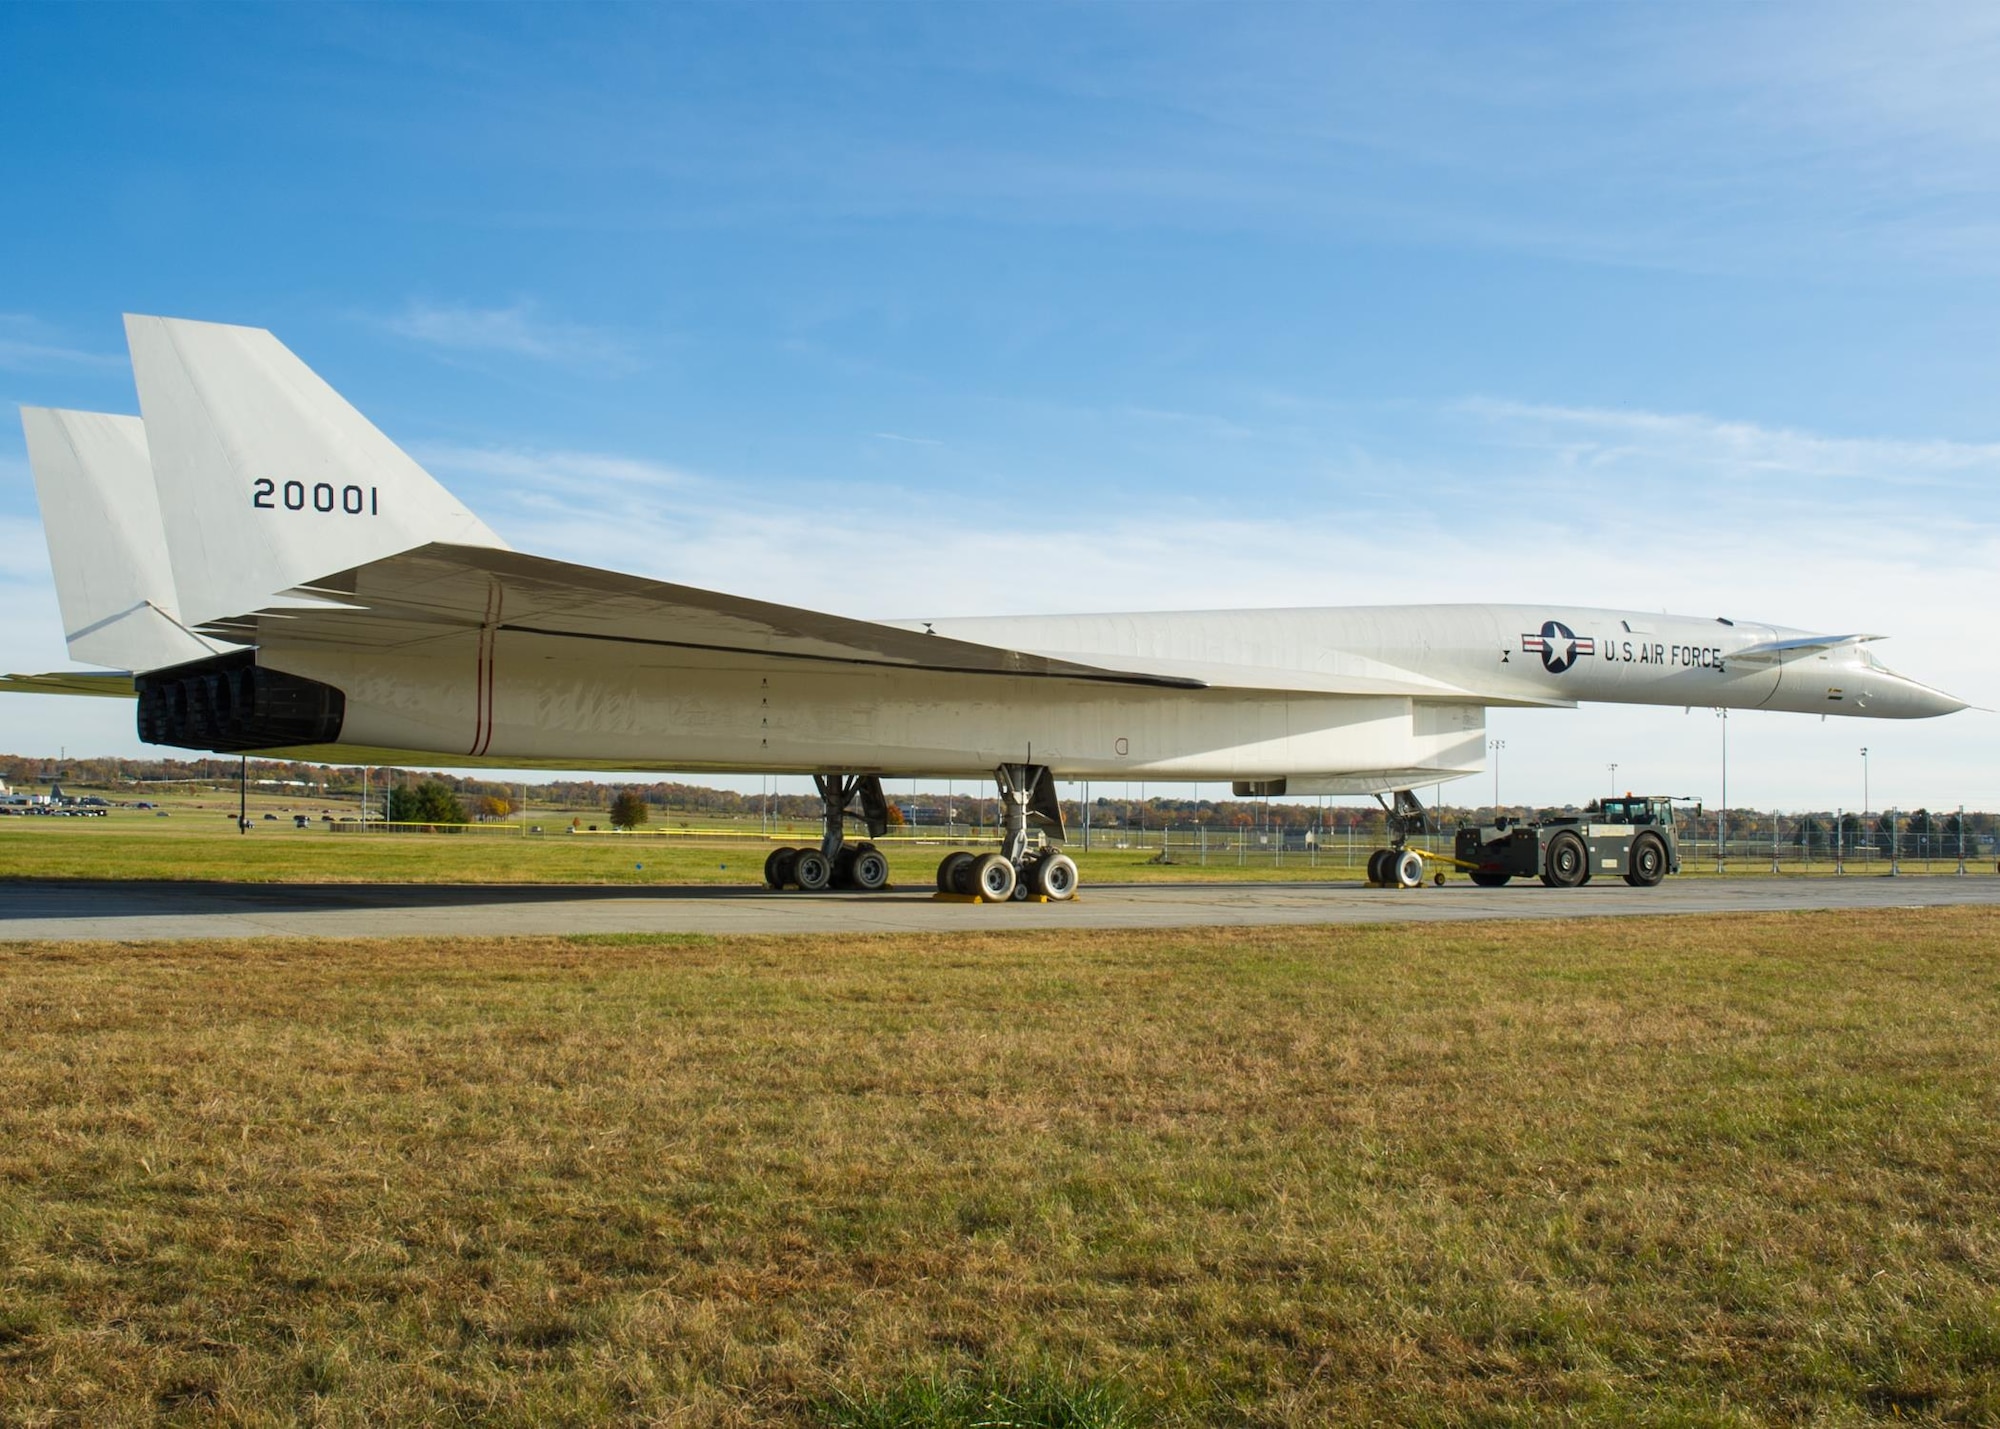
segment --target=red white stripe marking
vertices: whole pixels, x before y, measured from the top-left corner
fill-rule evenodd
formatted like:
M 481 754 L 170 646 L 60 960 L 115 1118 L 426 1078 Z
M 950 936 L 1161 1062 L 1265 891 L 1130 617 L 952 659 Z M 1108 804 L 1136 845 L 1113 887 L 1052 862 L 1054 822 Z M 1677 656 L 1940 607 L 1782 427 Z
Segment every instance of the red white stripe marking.
M 494 721 L 493 692 L 497 631 L 503 599 L 503 589 L 496 581 L 489 588 L 486 614 L 479 635 L 476 673 L 476 703 L 474 740 L 467 753 L 475 756 L 484 755 L 491 746 Z

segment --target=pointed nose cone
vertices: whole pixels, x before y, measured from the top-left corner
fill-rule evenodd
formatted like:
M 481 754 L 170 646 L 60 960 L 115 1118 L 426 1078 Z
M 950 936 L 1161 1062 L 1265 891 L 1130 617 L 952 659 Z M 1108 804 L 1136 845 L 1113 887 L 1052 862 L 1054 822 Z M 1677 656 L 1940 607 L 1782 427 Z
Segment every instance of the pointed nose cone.
M 1955 713 L 1968 707 L 1967 703 L 1943 692 L 1903 678 L 1882 703 L 1898 717 L 1909 718 L 1928 718 Z

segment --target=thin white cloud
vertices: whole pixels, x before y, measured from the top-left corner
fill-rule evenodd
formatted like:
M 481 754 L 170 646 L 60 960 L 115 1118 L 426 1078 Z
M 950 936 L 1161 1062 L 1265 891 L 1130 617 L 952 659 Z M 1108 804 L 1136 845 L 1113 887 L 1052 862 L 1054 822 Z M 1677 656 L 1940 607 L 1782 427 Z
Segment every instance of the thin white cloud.
M 893 432 L 884 431 L 872 433 L 872 439 L 910 445 L 932 447 L 941 447 L 946 444 L 938 439 L 907 435 Z
M 487 308 L 413 300 L 401 312 L 378 320 L 397 335 L 446 351 L 507 355 L 560 364 L 595 366 L 626 366 L 633 360 L 628 344 L 607 330 L 547 317 L 533 301 L 522 300 L 505 307 Z
M 1985 491 L 2000 479 L 2000 443 L 1834 437 L 1696 414 L 1542 405 L 1478 398 L 1458 404 L 1463 413 L 1591 463 L 1666 457 L 1744 474 L 1773 474 L 1899 484 L 1972 484 Z
M 92 371 L 114 370 L 126 362 L 125 354 L 94 352 L 74 346 L 56 329 L 41 320 L 25 314 L 0 313 L 0 370 L 21 373 Z
M 498 479 L 530 491 L 556 487 L 589 489 L 608 483 L 645 487 L 671 487 L 685 484 L 691 479 L 684 471 L 655 461 L 612 454 L 444 444 L 415 445 L 410 453 L 435 475 L 453 474 Z

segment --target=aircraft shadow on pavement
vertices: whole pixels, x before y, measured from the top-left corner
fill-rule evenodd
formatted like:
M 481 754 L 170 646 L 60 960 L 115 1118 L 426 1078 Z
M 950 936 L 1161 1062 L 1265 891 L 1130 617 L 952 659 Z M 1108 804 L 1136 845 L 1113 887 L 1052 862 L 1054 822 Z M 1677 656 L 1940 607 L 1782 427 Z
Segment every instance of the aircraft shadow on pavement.
M 207 881 L 97 881 L 37 880 L 0 883 L 0 919 L 102 918 L 246 913 L 261 910 L 292 912 L 366 911 L 618 901 L 720 901 L 783 896 L 758 885 L 311 884 Z M 836 892 L 817 896 L 878 900 L 886 895 Z

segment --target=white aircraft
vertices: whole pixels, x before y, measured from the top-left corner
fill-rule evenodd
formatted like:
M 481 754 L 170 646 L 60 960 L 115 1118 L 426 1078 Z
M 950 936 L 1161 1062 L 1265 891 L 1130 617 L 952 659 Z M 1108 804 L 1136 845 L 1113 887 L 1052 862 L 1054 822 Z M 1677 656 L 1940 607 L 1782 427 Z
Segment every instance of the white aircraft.
M 994 777 L 1007 815 L 999 853 L 948 856 L 939 884 L 1004 898 L 1021 886 L 1059 900 L 1075 890 L 1054 780 L 1231 781 L 1239 795 L 1392 794 L 1398 821 L 1422 817 L 1410 790 L 1482 771 L 1487 708 L 1600 702 L 1765 709 L 1875 718 L 1929 717 L 1963 709 L 1962 702 L 1887 670 L 1867 648 L 1871 634 L 1817 635 L 1761 623 L 1579 607 L 1495 604 L 865 621 L 518 554 L 272 336 L 258 329 L 130 315 L 125 323 L 143 418 L 29 408 L 22 413 L 71 656 L 115 671 L 8 677 L 6 688 L 137 696 L 139 736 L 148 743 L 349 763 L 814 774 L 827 812 L 820 847 L 776 852 L 766 873 L 774 885 L 881 887 L 888 870 L 873 845 L 845 841 L 849 816 L 883 832 L 882 777 Z

